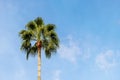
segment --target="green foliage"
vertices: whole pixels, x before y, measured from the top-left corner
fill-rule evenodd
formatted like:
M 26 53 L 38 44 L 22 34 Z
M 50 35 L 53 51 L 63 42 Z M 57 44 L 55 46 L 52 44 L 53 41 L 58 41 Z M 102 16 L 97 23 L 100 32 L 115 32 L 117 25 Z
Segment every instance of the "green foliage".
M 59 39 L 55 31 L 55 27 L 57 27 L 53 24 L 49 24 L 45 25 L 42 18 L 40 17 L 36 18 L 35 20 L 31 21 L 26 25 L 26 29 L 25 30 L 21 30 L 19 33 L 21 40 L 22 38 L 21 50 L 26 52 L 26 56 L 27 60 L 30 54 L 31 55 L 35 56 L 37 53 L 38 49 L 36 44 L 39 40 L 40 41 L 42 42 L 41 49 L 43 49 L 45 52 L 46 57 L 49 58 L 50 58 L 52 53 L 56 53 L 57 49 L 59 46 Z
M 48 24 L 47 23 L 46 28 L 48 32 L 55 29 L 55 25 L 53 24 Z
M 42 27 L 40 26 L 44 25 L 43 19 L 40 17 L 39 17 L 34 20 L 35 22 L 38 26 L 38 27 Z
M 21 48 L 21 50 L 28 51 L 31 46 L 31 45 L 30 41 L 26 40 L 25 39 L 22 43 Z
M 36 25 L 35 21 L 30 21 L 26 26 L 27 29 L 30 30 L 36 30 L 37 25 Z
M 20 36 L 23 40 L 28 40 L 32 39 L 33 35 L 33 33 L 32 32 L 28 30 L 29 31 L 25 30 L 22 30 L 20 33 L 19 32 Z

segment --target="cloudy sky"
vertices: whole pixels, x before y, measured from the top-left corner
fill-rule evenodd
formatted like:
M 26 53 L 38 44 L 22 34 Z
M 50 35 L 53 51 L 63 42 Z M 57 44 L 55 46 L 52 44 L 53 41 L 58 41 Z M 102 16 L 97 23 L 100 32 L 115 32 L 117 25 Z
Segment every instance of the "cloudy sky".
M 60 47 L 58 50 L 57 54 L 55 54 L 50 58 L 52 59 L 46 59 L 46 58 L 43 52 L 42 55 L 42 80 L 120 80 L 120 4 L 119 6 L 120 2 L 119 0 L 0 0 L 0 80 L 37 80 L 37 57 L 29 57 L 29 61 L 28 59 L 27 61 L 24 53 L 20 51 L 20 45 L 21 41 L 18 35 L 19 30 L 25 29 L 25 24 L 31 20 L 33 20 L 38 16 L 43 18 L 45 23 L 48 24 L 48 23 L 52 23 L 56 24 L 57 28 L 56 30 L 60 39 Z

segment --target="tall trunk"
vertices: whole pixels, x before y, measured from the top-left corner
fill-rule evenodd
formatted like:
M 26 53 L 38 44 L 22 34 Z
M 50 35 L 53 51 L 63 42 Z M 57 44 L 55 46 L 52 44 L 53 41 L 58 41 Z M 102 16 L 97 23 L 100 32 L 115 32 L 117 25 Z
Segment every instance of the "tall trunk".
M 38 52 L 38 80 L 41 80 L 41 49 L 39 49 Z
M 36 44 L 38 52 L 38 80 L 41 80 L 41 45 L 42 45 L 41 41 L 37 41 L 37 44 Z

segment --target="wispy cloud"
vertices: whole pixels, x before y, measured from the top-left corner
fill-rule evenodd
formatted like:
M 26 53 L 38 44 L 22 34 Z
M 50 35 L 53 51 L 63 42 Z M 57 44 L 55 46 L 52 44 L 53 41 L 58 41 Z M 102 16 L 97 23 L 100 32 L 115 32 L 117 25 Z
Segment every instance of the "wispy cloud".
M 82 50 L 82 56 L 81 56 L 83 60 L 87 61 L 88 60 L 90 59 L 92 50 L 90 49 L 92 48 L 86 47 Z
M 68 60 L 73 63 L 76 63 L 77 58 L 81 53 L 80 47 L 78 42 L 75 41 L 72 36 L 68 36 L 66 41 L 68 42 L 63 43 L 60 45 L 60 49 L 58 50 L 58 54 L 59 53 L 61 58 Z
M 61 70 L 55 70 L 53 73 L 53 80 L 60 80 Z
M 106 52 L 98 54 L 96 58 L 96 65 L 102 70 L 106 71 L 114 67 L 115 67 L 116 63 L 114 56 L 115 58 L 114 53 L 112 50 L 107 50 Z

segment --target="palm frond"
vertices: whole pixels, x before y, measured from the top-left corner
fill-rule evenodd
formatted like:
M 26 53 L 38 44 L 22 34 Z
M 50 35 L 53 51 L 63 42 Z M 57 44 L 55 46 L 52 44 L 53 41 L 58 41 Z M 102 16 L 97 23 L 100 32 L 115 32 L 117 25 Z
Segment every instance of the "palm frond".
M 26 52 L 28 52 L 31 46 L 31 45 L 30 41 L 26 40 L 23 40 L 21 47 L 21 51 L 22 50 Z
M 48 24 L 45 29 L 44 34 L 43 34 L 45 38 L 44 37 L 42 44 L 44 45 L 42 46 L 45 50 L 45 53 L 47 58 L 50 58 L 52 53 L 56 53 L 57 49 L 59 46 L 59 40 L 57 35 L 55 31 L 55 25 L 51 24 Z
M 47 58 L 50 58 L 51 56 L 51 52 L 49 50 L 45 49 L 45 54 Z
M 30 49 L 30 53 L 33 55 L 35 55 L 36 52 L 37 54 L 37 47 L 35 43 Z
M 48 45 L 49 42 L 48 41 L 45 37 L 42 41 L 42 48 L 45 49 Z
M 53 31 L 50 31 L 49 36 L 51 41 L 58 47 L 59 47 L 59 40 L 57 35 L 55 31 L 51 30 Z
M 37 47 L 35 43 L 32 47 L 31 46 L 27 52 L 26 59 L 28 59 L 29 55 L 30 54 L 34 56 L 37 54 Z
M 37 24 L 36 25 L 35 21 L 30 21 L 26 26 L 27 29 L 30 30 L 36 30 Z
M 26 30 L 22 30 L 19 32 L 19 36 L 21 36 L 23 34 L 25 34 L 23 33 L 27 31 Z
M 48 32 L 55 29 L 57 27 L 53 24 L 47 24 L 46 27 L 46 29 Z
M 39 17 L 34 20 L 36 24 L 40 27 L 42 26 L 40 25 L 44 25 L 43 19 L 40 17 Z
M 28 60 L 30 52 L 30 50 L 28 50 L 26 56 L 27 61 Z
M 19 34 L 22 39 L 25 40 L 31 40 L 34 36 L 34 35 L 31 31 L 27 30 L 29 31 L 25 30 L 22 30 Z
M 47 47 L 46 46 L 45 53 L 47 58 L 50 58 L 52 53 L 56 53 L 57 51 L 57 47 L 51 42 L 50 41 Z

